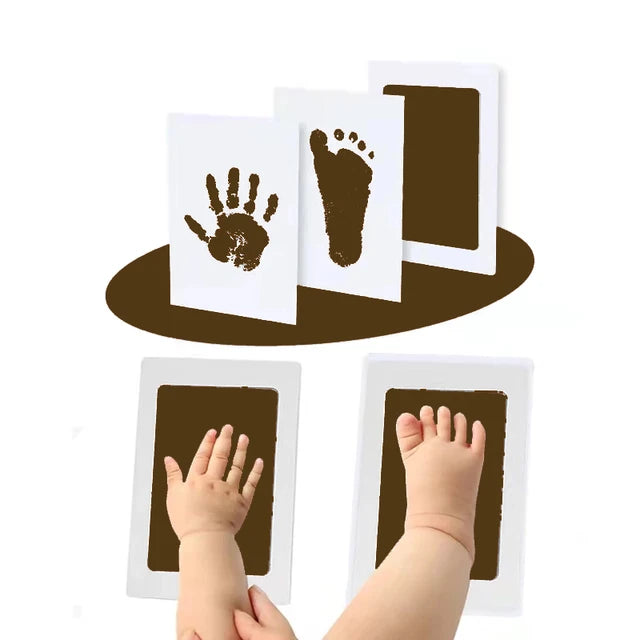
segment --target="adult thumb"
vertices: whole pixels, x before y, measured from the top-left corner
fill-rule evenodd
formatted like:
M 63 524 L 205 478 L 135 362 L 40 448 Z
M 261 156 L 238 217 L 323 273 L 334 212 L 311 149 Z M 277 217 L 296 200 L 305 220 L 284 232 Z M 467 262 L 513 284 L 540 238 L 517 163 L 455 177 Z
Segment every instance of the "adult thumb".
M 238 635 L 240 636 L 241 640 L 253 640 L 258 638 L 258 634 L 262 628 L 260 624 L 251 616 L 245 612 L 240 610 L 234 610 L 234 621 Z
M 283 615 L 260 588 L 254 585 L 249 590 L 249 596 L 254 613 L 259 623 L 266 628 L 281 631 L 286 631 L 291 632 L 291 628 L 287 620 Z

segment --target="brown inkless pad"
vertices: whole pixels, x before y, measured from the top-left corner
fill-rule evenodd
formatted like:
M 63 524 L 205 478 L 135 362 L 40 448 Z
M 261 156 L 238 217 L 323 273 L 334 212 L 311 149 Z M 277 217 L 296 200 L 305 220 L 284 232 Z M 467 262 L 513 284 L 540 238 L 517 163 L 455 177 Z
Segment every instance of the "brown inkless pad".
M 478 177 L 480 96 L 476 89 L 388 85 L 384 89 L 383 94 L 404 96 L 403 212 L 403 240 L 468 249 L 478 249 Z
M 256 457 L 264 459 L 264 470 L 245 523 L 236 537 L 248 575 L 265 575 L 269 572 L 271 537 L 275 451 L 278 401 L 278 391 L 270 389 L 234 387 L 170 386 L 165 384 L 158 389 L 149 539 L 148 568 L 153 571 L 178 571 L 178 540 L 172 530 L 166 509 L 166 475 L 163 458 L 168 455 L 176 459 L 186 477 L 195 453 L 207 430 L 213 427 L 219 431 L 227 422 L 234 427 L 233 443 L 234 449 L 239 435 L 244 432 L 250 439 L 247 459 L 241 483 L 241 488 Z
M 169 276 L 169 246 L 164 246 L 138 258 L 115 275 L 106 289 L 106 301 L 112 312 L 125 322 L 140 329 L 164 336 L 205 343 L 248 345 L 289 345 L 337 342 L 393 334 L 435 324 L 473 312 L 502 298 L 520 286 L 531 273 L 534 263 L 533 253 L 525 242 L 508 231 L 497 228 L 497 272 L 491 276 L 403 262 L 402 279 L 402 302 L 398 303 L 298 286 L 298 320 L 296 325 L 291 325 L 175 306 L 170 305 Z
M 382 562 L 403 533 L 406 508 L 406 490 L 404 470 L 398 446 L 395 425 L 399 415 L 407 411 L 418 417 L 421 406 L 430 405 L 436 413 L 439 406 L 447 406 L 451 411 L 452 416 L 460 411 L 467 417 L 469 442 L 471 437 L 471 424 L 479 419 L 485 427 L 487 434 L 484 465 L 479 488 L 475 526 L 476 557 L 471 572 L 471 580 L 494 580 L 498 574 L 499 540 L 501 520 L 507 397 L 502 391 L 453 391 L 390 389 L 386 395 L 377 542 L 376 567 Z

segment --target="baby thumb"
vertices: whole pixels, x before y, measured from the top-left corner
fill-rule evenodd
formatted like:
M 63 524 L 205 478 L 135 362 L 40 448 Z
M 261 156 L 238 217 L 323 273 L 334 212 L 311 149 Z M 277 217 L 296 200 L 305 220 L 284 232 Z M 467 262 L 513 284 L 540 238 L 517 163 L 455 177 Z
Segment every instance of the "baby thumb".
M 240 610 L 234 610 L 234 620 L 237 632 L 241 639 L 242 640 L 258 640 L 259 636 L 258 635 L 262 627 L 254 618 L 245 612 Z
M 290 626 L 287 620 L 283 615 L 260 588 L 254 585 L 249 590 L 249 595 L 252 607 L 255 615 L 260 624 L 266 628 L 281 631 L 290 631 Z

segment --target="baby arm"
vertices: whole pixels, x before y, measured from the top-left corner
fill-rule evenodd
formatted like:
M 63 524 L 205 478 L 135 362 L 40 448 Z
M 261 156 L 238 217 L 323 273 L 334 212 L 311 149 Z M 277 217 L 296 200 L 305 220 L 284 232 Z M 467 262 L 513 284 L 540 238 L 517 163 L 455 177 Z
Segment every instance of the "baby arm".
M 454 417 L 455 439 L 451 441 L 451 415 L 446 407 L 440 407 L 436 424 L 431 407 L 422 407 L 419 420 L 410 414 L 402 414 L 397 420 L 397 436 L 406 474 L 407 506 L 404 534 L 325 637 L 331 640 L 386 640 L 391 637 L 409 640 L 450 640 L 454 637 L 465 602 L 475 550 L 473 531 L 477 494 L 484 454 L 485 431 L 480 422 L 474 422 L 472 444 L 467 445 L 467 425 L 465 416 L 459 413 Z
M 234 609 L 252 614 L 252 610 L 247 591 L 247 582 L 242 559 L 235 537 L 246 517 L 262 471 L 262 460 L 256 460 L 244 486 L 240 491 L 240 483 L 249 441 L 245 434 L 239 437 L 231 468 L 225 481 L 224 477 L 232 447 L 232 427 L 226 424 L 218 437 L 214 429 L 207 432 L 194 458 L 185 481 L 176 461 L 169 457 L 165 458 L 168 488 L 167 495 L 167 509 L 172 526 L 180 542 L 179 557 L 180 575 L 177 620 L 178 638 L 187 630 L 194 628 L 201 640 L 238 640 L 234 622 Z

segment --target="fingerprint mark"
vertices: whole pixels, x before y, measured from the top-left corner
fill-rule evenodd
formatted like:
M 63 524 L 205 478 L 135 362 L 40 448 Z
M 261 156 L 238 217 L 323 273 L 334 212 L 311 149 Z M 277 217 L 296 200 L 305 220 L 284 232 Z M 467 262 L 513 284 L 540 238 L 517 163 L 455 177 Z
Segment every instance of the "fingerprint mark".
M 355 142 L 358 138 L 358 137 L 357 133 L 352 131 L 349 135 L 349 139 L 351 142 Z
M 277 209 L 279 200 L 277 194 L 271 194 L 268 199 L 268 204 L 264 216 L 264 220 L 268 222 L 275 213 Z
M 249 199 L 244 205 L 244 209 L 248 214 L 252 214 L 255 210 L 255 200 L 257 196 L 257 191 L 259 183 L 259 176 L 256 174 L 251 174 L 249 178 Z
M 184 218 L 188 226 L 192 232 L 196 234 L 201 241 L 208 242 L 210 238 L 209 237 L 203 227 L 193 218 L 187 214 Z
M 210 203 L 210 207 L 218 216 L 223 210 L 223 205 L 221 201 L 220 201 L 218 188 L 214 177 L 210 173 L 206 177 L 206 187 L 209 195 Z
M 227 192 L 227 206 L 231 209 L 236 209 L 239 205 L 238 193 L 239 183 L 239 169 L 234 167 L 229 170 L 228 177 L 228 182 L 229 184 Z
M 334 136 L 337 140 L 341 141 L 344 137 L 344 132 L 340 129 L 336 129 L 334 133 Z

